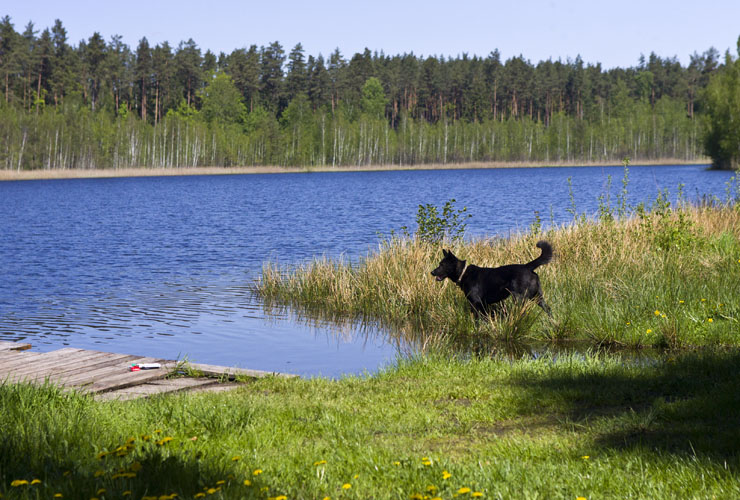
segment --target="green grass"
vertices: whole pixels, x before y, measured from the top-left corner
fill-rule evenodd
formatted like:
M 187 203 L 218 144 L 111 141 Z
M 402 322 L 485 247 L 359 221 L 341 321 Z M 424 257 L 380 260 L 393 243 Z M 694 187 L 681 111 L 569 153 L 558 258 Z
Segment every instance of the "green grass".
M 404 361 L 373 376 L 344 378 L 339 380 L 268 378 L 252 382 L 230 394 L 164 396 L 129 402 L 97 402 L 88 397 L 51 388 L 20 385 L 0 385 L 0 492 L 4 499 L 33 498 L 157 498 L 175 493 L 181 498 L 303 498 L 469 498 L 477 491 L 487 498 L 736 498 L 740 496 L 739 459 L 740 356 L 737 351 L 709 350 L 640 362 L 617 355 L 553 355 L 535 359 L 427 357 Z M 29 484 L 11 485 L 21 479 Z
M 683 348 L 693 346 L 740 345 L 740 312 L 740 210 L 734 205 L 701 207 L 685 206 L 672 211 L 663 206 L 619 221 L 588 222 L 581 219 L 565 227 L 503 239 L 482 239 L 451 244 L 457 256 L 477 265 L 492 266 L 528 261 L 540 253 L 534 243 L 543 237 L 553 244 L 557 256 L 551 263 L 538 269 L 547 302 L 553 309 L 553 321 L 536 309 L 510 304 L 506 317 L 480 322 L 473 321 L 462 292 L 452 283 L 437 284 L 429 274 L 441 258 L 441 247 L 412 238 L 391 239 L 381 243 L 379 249 L 355 263 L 321 259 L 297 268 L 281 268 L 267 263 L 256 290 L 267 303 L 289 304 L 309 315 L 327 318 L 369 318 L 385 324 L 393 334 L 410 342 L 427 346 L 451 346 L 456 350 L 487 338 L 492 341 L 577 341 L 595 346 L 652 347 Z M 536 318 L 522 320 L 523 315 Z

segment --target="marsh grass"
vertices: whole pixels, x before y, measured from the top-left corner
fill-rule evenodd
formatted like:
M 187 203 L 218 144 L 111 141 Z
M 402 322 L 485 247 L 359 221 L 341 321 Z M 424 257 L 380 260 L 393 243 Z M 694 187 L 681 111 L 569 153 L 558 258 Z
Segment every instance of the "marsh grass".
M 740 344 L 740 302 L 740 210 L 733 204 L 670 207 L 658 203 L 650 210 L 641 209 L 630 217 L 592 221 L 577 216 L 573 223 L 544 232 L 533 232 L 501 238 L 454 241 L 435 246 L 415 238 L 391 238 L 380 242 L 378 249 L 355 263 L 319 259 L 296 268 L 283 268 L 267 263 L 255 291 L 267 302 L 286 304 L 310 314 L 360 319 L 369 318 L 388 326 L 393 335 L 425 345 L 462 345 L 473 336 L 499 342 L 516 338 L 552 341 L 577 340 L 599 345 L 633 347 L 677 347 Z M 505 320 L 503 316 L 486 321 L 474 321 L 461 291 L 451 282 L 437 283 L 428 275 L 441 258 L 441 248 L 450 247 L 461 258 L 482 267 L 529 261 L 539 253 L 534 243 L 543 237 L 552 243 L 557 255 L 551 263 L 538 269 L 546 299 L 554 311 L 552 321 L 544 315 L 523 314 L 516 306 L 505 307 L 514 316 Z
M 97 402 L 90 397 L 50 387 L 0 384 L 0 495 L 7 499 L 70 498 L 217 498 L 329 498 L 346 499 L 471 498 L 476 491 L 488 498 L 736 498 L 740 495 L 737 408 L 740 404 L 739 351 L 708 350 L 636 362 L 618 354 L 550 354 L 536 358 L 423 356 L 405 360 L 374 375 L 335 380 L 266 378 L 254 381 L 231 393 L 170 395 L 128 402 Z

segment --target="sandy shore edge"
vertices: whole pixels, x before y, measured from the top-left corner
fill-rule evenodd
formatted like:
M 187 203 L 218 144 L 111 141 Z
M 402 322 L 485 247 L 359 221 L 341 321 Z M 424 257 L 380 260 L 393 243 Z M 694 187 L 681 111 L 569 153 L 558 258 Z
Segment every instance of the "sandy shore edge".
M 565 167 L 592 166 L 621 166 L 621 163 L 546 163 L 530 162 L 526 163 L 510 162 L 472 162 L 470 163 L 403 165 L 390 165 L 302 167 L 256 166 L 230 167 L 192 167 L 170 168 L 152 168 L 146 167 L 114 169 L 96 169 L 6 170 L 0 169 L 0 181 L 94 178 L 141 177 L 199 175 L 224 175 L 269 174 L 320 172 L 342 172 L 408 170 L 476 169 L 512 168 Z M 689 162 L 675 159 L 663 159 L 661 160 L 636 162 L 629 167 L 669 165 L 698 165 L 709 164 L 709 160 Z

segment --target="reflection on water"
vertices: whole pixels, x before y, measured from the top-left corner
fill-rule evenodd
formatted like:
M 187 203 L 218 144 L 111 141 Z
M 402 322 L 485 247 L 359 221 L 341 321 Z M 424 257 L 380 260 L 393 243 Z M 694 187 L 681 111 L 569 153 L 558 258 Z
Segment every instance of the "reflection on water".
M 0 326 L 0 338 L 7 340 L 31 340 L 36 350 L 44 351 L 66 346 L 168 357 L 186 358 L 192 361 L 298 374 L 335 377 L 344 374 L 370 372 L 396 359 L 397 354 L 413 351 L 412 347 L 397 339 L 390 338 L 385 330 L 372 323 L 342 318 L 320 318 L 303 315 L 288 307 L 270 306 L 261 303 L 253 293 L 246 277 L 238 283 L 225 282 L 204 284 L 165 283 L 125 294 L 110 294 L 90 299 L 67 300 L 61 312 L 58 301 L 41 301 L 21 311 L 5 315 Z M 269 346 L 266 350 L 264 332 L 270 332 Z M 219 339 L 214 341 L 211 334 L 218 331 Z
M 453 197 L 473 215 L 466 228 L 471 236 L 504 235 L 530 225 L 535 211 L 551 216 L 547 223 L 560 224 L 572 218 L 568 211 L 573 200 L 581 212 L 594 213 L 609 175 L 621 179 L 621 167 L 335 173 L 271 175 L 57 180 L 0 183 L 0 340 L 25 340 L 42 352 L 68 346 L 159 357 L 298 374 L 333 376 L 371 372 L 403 355 L 428 347 L 416 340 L 418 332 L 399 332 L 375 322 L 357 319 L 319 318 L 288 308 L 262 304 L 249 289 L 265 261 L 291 266 L 321 255 L 353 261 L 378 244 L 378 236 L 412 224 L 419 204 L 441 205 Z M 653 200 L 658 190 L 684 184 L 686 193 L 708 193 L 723 197 L 731 172 L 706 172 L 703 166 L 630 168 L 630 204 Z M 567 179 L 572 178 L 574 199 L 570 198 Z

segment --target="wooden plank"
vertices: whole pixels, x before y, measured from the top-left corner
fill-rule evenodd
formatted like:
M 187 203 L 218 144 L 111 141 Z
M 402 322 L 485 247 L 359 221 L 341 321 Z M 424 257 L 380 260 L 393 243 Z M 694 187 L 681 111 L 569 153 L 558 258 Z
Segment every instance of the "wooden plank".
M 176 378 L 170 379 L 158 380 L 143 384 L 101 393 L 98 393 L 94 398 L 102 400 L 127 400 L 142 397 L 149 397 L 154 395 L 187 391 L 194 389 L 199 389 L 218 384 L 217 381 L 211 378 Z
M 68 373 L 61 377 L 65 384 L 71 386 L 79 386 L 92 383 L 96 379 L 108 376 L 112 373 L 126 372 L 131 364 L 140 359 L 139 356 L 108 353 L 99 353 L 94 362 L 92 362 L 86 367 L 74 373 Z
M 33 352 L 2 352 L 0 356 L 2 356 L 2 360 L 0 363 L 0 378 L 4 377 L 20 367 L 23 367 L 30 363 L 32 363 L 34 358 L 40 357 L 43 353 Z
M 14 375 L 39 373 L 47 371 L 49 369 L 60 365 L 62 359 L 66 359 L 67 356 L 75 357 L 78 353 L 84 353 L 84 350 L 71 348 L 65 348 L 44 353 L 35 353 L 40 355 L 31 360 L 21 365 L 15 365 L 12 371 Z M 31 353 L 22 353 L 23 357 Z
M 135 359 L 135 356 L 120 354 L 106 353 L 94 351 L 88 351 L 84 354 L 87 356 L 84 366 L 79 365 L 75 366 L 62 366 L 60 365 L 56 368 L 52 367 L 45 370 L 38 370 L 34 373 L 30 375 L 26 374 L 19 374 L 32 381 L 43 381 L 47 379 L 54 383 L 61 385 L 68 385 L 68 379 L 72 378 L 89 376 L 89 374 L 98 372 L 105 369 L 115 362 L 126 361 L 130 359 Z
M 60 357 L 49 359 L 44 359 L 48 362 L 43 366 L 40 366 L 38 372 L 44 372 L 58 376 L 68 376 L 93 369 L 108 364 L 114 360 L 118 360 L 130 356 L 123 354 L 104 353 L 95 351 L 79 350 L 79 352 L 69 353 Z
M 187 366 L 200 373 L 207 376 L 228 376 L 232 377 L 237 376 L 244 376 L 254 378 L 260 378 L 268 376 L 273 376 L 291 378 L 297 377 L 297 375 L 283 373 L 237 368 L 231 368 L 223 366 L 213 365 L 198 363 L 188 363 Z
M 236 383 L 228 382 L 230 383 L 221 383 L 200 388 L 196 388 L 191 392 L 223 392 L 236 389 L 244 386 L 244 384 Z
M 176 366 L 176 362 L 155 359 L 151 358 L 141 358 L 136 362 L 145 363 L 154 363 L 158 362 L 163 365 L 161 369 L 145 370 L 134 372 L 130 372 L 125 370 L 120 373 L 114 373 L 107 377 L 96 380 L 91 387 L 92 392 L 103 392 L 132 386 L 164 378 L 170 374 Z
M 167 376 L 176 367 L 176 362 L 163 360 L 154 358 L 135 358 L 129 362 L 111 366 L 106 372 L 84 380 L 77 380 L 74 384 L 90 392 L 103 392 L 128 387 L 163 378 Z M 127 369 L 131 363 L 159 363 L 163 366 L 160 369 L 144 370 L 132 372 Z
M 27 343 L 23 343 L 8 341 L 0 341 L 0 351 L 21 351 L 26 350 L 31 348 L 31 344 Z

